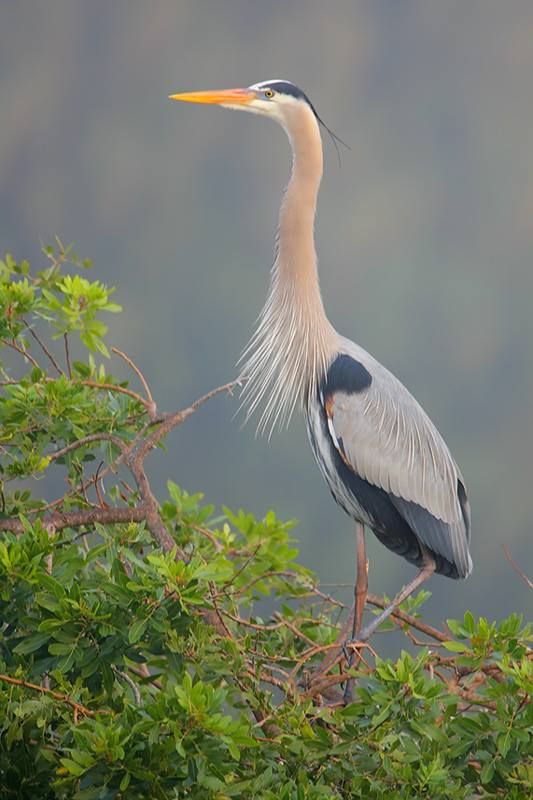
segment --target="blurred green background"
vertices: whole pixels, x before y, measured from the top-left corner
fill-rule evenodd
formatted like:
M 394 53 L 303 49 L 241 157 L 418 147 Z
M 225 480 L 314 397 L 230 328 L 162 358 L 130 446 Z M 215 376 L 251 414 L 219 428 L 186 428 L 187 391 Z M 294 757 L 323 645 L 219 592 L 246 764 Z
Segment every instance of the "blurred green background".
M 320 199 L 317 239 L 325 303 L 336 328 L 368 349 L 405 382 L 441 429 L 464 473 L 472 501 L 474 574 L 466 583 L 434 578 L 430 614 L 435 620 L 459 614 L 466 608 L 495 617 L 517 609 L 531 613 L 531 594 L 503 557 L 504 542 L 525 571 L 532 575 L 533 478 L 533 146 L 533 4 L 528 0 L 372 0 L 273 0 L 259 3 L 242 0 L 112 0 L 2 0 L 0 7 L 0 250 L 38 261 L 40 244 L 58 234 L 94 260 L 93 276 L 115 286 L 126 313 L 110 320 L 112 342 L 128 351 L 146 373 L 161 409 L 175 409 L 236 374 L 234 366 L 266 295 L 280 193 L 288 177 L 289 151 L 283 132 L 262 118 L 170 103 L 166 95 L 180 90 L 242 86 L 275 76 L 290 79 L 305 89 L 325 120 L 349 145 L 339 167 L 333 146 L 326 140 L 326 172 Z M 167 477 L 217 503 L 246 507 L 261 515 L 271 506 L 284 518 L 296 517 L 301 559 L 327 583 L 351 583 L 354 569 L 353 525 L 333 502 L 313 462 L 301 418 L 268 443 L 233 418 L 238 402 L 228 398 L 211 402 L 171 436 L 168 453 L 152 458 L 160 497 Z M 370 538 L 370 590 L 393 594 L 414 570 Z

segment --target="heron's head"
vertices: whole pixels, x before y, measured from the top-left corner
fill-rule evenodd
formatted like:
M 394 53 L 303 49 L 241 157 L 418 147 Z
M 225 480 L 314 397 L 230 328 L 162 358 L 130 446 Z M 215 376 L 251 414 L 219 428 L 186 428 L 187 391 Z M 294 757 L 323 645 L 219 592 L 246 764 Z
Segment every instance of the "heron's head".
M 303 91 L 289 81 L 277 79 L 254 84 L 246 88 L 223 90 L 190 92 L 171 95 L 170 99 L 188 102 L 207 104 L 215 104 L 230 109 L 247 111 L 273 118 L 286 128 L 290 128 L 290 124 L 295 114 L 310 110 L 313 114 L 318 119 L 315 109 Z

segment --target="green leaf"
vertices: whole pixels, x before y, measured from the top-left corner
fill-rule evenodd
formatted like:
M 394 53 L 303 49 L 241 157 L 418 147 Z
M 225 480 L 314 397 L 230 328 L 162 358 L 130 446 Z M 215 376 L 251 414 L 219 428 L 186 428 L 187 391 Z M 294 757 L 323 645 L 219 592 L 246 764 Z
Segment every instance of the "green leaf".
M 50 634 L 40 632 L 27 637 L 14 647 L 12 651 L 21 655 L 26 655 L 35 652 L 47 642 L 50 640 Z
M 138 619 L 130 626 L 128 634 L 128 639 L 131 644 L 133 644 L 139 641 L 143 635 L 146 629 L 148 623 L 148 619 Z
M 51 655 L 66 655 L 71 653 L 73 646 L 71 643 L 58 643 L 57 642 L 49 644 L 48 650 Z
M 454 652 L 460 653 L 469 650 L 469 646 L 465 643 L 453 641 L 448 641 L 443 643 L 443 646 L 448 650 Z
M 492 779 L 494 775 L 495 767 L 494 761 L 491 760 L 485 763 L 480 773 L 480 780 L 482 784 L 488 784 Z

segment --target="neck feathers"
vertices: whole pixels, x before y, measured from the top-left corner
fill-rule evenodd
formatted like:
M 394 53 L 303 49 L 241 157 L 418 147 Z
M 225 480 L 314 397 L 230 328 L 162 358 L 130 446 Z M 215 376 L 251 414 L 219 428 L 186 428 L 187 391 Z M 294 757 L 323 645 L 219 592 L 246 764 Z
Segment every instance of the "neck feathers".
M 308 397 L 316 391 L 320 378 L 325 372 L 334 351 L 335 332 L 326 317 L 320 292 L 314 236 L 314 224 L 317 196 L 322 174 L 322 144 L 317 122 L 311 109 L 303 102 L 293 109 L 284 124 L 294 152 L 291 177 L 285 193 L 280 211 L 275 260 L 272 271 L 270 289 L 255 332 L 242 356 L 243 400 L 247 420 L 257 409 L 262 408 L 257 431 L 273 430 L 276 424 L 287 424 L 296 406 L 304 407 Z

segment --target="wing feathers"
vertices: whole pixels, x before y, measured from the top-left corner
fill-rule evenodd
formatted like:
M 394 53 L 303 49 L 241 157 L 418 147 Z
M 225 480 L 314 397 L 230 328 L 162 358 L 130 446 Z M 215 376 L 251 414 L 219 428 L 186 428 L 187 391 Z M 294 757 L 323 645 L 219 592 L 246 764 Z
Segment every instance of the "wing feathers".
M 328 427 L 333 443 L 343 459 L 354 472 L 369 483 L 388 492 L 393 503 L 423 544 L 456 566 L 462 578 L 469 574 L 472 565 L 468 549 L 470 522 L 468 502 L 460 473 L 442 437 L 416 400 L 393 375 L 358 346 L 348 341 L 349 350 L 333 362 L 322 388 L 321 396 L 327 409 Z M 334 365 L 342 357 L 342 371 Z M 371 380 L 360 380 L 365 373 Z M 353 380 L 349 375 L 353 361 Z M 342 382 L 334 379 L 342 374 Z

